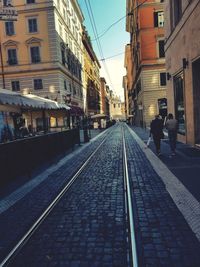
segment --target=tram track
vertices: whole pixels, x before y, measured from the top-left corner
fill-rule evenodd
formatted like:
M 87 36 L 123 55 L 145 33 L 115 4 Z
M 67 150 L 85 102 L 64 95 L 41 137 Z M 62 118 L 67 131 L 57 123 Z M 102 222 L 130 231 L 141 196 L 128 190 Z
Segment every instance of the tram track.
M 0 264 L 0 267 L 2 267 L 7 266 L 12 259 L 16 254 L 31 237 L 32 235 L 37 229 L 40 225 L 45 219 L 66 192 L 67 192 L 77 179 L 80 174 L 97 152 L 104 143 L 106 141 L 107 135 L 110 135 L 110 131 L 104 138 L 98 146 L 91 154 L 88 158 L 76 172 L 67 184 L 55 198 L 40 216 L 30 228 L 18 242 L 3 260 Z
M 127 217 L 128 224 L 129 236 L 128 234 L 130 245 L 130 253 L 129 258 L 130 266 L 134 267 L 138 267 L 138 260 L 136 246 L 135 227 L 133 212 L 132 200 L 131 193 L 131 187 L 128 170 L 127 156 L 126 151 L 126 145 L 124 132 L 124 128 L 122 126 L 122 131 L 123 149 L 123 153 L 124 181 L 125 201 L 125 205 Z
M 99 151 L 112 133 L 112 131 L 110 131 L 101 142 L 98 146 L 91 154 L 89 157 L 82 165 L 62 190 L 51 203 L 37 220 L 33 224 L 30 228 L 18 242 L 8 254 L 0 264 L 0 267 L 9 266 L 13 260 L 23 248 L 44 221 L 57 205 L 72 186 L 78 179 L 80 175 L 87 167 L 91 160 L 97 155 Z M 124 130 L 122 126 L 122 144 L 123 162 L 124 186 L 124 197 L 126 213 L 126 219 L 128 227 L 127 230 L 128 249 L 127 254 L 127 267 L 137 267 L 138 265 L 137 260 L 136 243 L 135 239 L 133 213 L 132 204 L 130 183 L 128 173 L 126 149 Z

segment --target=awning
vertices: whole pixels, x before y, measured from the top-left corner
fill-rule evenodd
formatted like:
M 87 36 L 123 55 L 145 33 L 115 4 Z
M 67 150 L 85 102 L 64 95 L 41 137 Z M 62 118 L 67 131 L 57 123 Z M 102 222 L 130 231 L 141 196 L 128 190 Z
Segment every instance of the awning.
M 65 104 L 62 104 L 52 100 L 48 99 L 35 95 L 31 94 L 27 94 L 27 95 L 23 97 L 29 98 L 29 99 L 34 101 L 37 102 L 38 105 L 45 109 L 63 109 L 70 110 L 70 107 Z
M 93 116 L 92 114 L 91 119 L 100 118 L 98 119 L 103 118 L 109 117 L 107 115 L 103 114 L 96 114 L 94 115 Z
M 15 92 L 8 90 L 4 89 L 0 89 L 0 104 L 7 105 L 12 105 L 19 106 L 24 108 L 28 108 L 47 109 L 64 109 L 68 110 L 71 108 L 70 107 L 64 104 L 59 104 L 58 102 L 48 99 L 44 98 L 31 94 L 29 94 L 25 96 Z
M 83 109 L 77 106 L 70 106 L 70 114 L 76 116 L 80 116 L 84 114 Z

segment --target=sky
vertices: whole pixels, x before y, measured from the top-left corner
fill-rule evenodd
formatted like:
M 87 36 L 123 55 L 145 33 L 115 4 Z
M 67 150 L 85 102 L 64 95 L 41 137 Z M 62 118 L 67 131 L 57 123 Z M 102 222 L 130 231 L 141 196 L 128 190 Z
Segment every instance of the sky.
M 124 93 L 122 85 L 122 81 L 124 74 L 125 76 L 124 59 L 125 46 L 129 41 L 129 34 L 125 31 L 126 19 L 126 0 L 77 0 L 80 6 L 84 16 L 84 23 L 91 38 L 93 48 L 100 63 L 101 64 L 100 75 L 106 79 L 107 84 L 113 92 L 123 100 L 124 100 Z M 95 21 L 97 36 L 99 36 L 99 46 L 95 40 L 95 29 L 94 31 L 95 26 L 91 24 L 90 18 L 93 15 Z M 88 9 L 89 11 L 91 6 L 92 13 L 90 11 L 90 16 L 88 14 Z M 106 59 L 103 62 L 102 59 Z

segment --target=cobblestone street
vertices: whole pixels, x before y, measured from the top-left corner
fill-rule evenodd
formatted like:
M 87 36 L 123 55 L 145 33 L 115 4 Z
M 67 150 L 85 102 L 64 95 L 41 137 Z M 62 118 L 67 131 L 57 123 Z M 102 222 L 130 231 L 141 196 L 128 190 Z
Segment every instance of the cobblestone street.
M 0 215 L 0 255 L 2 260 L 10 249 L 36 219 L 81 165 L 97 147 L 104 138 L 106 138 L 104 143 L 72 186 L 21 250 L 11 261 L 8 266 L 33 266 L 98 267 L 131 267 L 130 254 L 130 245 L 128 239 L 128 230 L 125 207 L 122 150 L 122 129 L 124 129 L 128 164 L 128 169 L 131 185 L 131 195 L 134 214 L 136 241 L 138 257 L 138 266 L 164 267 L 200 267 L 200 246 L 198 240 L 174 202 L 164 183 L 155 170 L 132 132 L 125 124 L 119 123 L 102 133 L 87 144 L 76 150 L 64 160 L 60 164 L 59 168 L 45 176 L 34 178 L 27 187 L 19 188 L 18 194 L 12 194 L 0 202 L 2 209 Z

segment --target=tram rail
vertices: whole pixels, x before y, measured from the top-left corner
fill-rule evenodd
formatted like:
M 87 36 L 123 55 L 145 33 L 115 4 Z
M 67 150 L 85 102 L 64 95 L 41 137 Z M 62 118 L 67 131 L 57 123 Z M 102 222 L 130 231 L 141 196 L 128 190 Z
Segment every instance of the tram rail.
M 0 267 L 8 266 L 17 255 L 40 226 L 45 220 L 54 208 L 75 182 L 83 171 L 87 166 L 92 158 L 97 154 L 99 150 L 103 145 L 112 131 L 105 136 L 105 137 L 98 146 L 91 154 L 89 157 L 82 165 L 79 169 L 73 176 L 67 184 L 51 203 L 40 216 L 33 224 L 30 228 L 24 235 L 10 251 L 0 264 Z M 123 162 L 124 184 L 124 195 L 126 214 L 126 219 L 128 227 L 127 232 L 127 242 L 130 247 L 127 252 L 128 267 L 138 267 L 138 263 L 136 245 L 134 225 L 133 211 L 131 195 L 131 187 L 129 179 L 128 170 L 126 150 L 125 137 L 124 133 L 124 129 L 122 126 L 122 144 Z
M 136 246 L 135 227 L 134 219 L 133 214 L 133 208 L 131 194 L 131 186 L 128 171 L 128 167 L 126 149 L 126 145 L 125 138 L 124 129 L 122 126 L 122 130 L 123 150 L 123 157 L 124 177 L 124 189 L 125 195 L 124 193 L 125 201 L 125 206 L 127 217 L 129 234 L 128 237 L 130 244 L 130 253 L 129 258 L 130 266 L 134 267 L 138 267 L 138 262 Z

